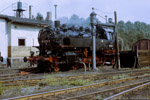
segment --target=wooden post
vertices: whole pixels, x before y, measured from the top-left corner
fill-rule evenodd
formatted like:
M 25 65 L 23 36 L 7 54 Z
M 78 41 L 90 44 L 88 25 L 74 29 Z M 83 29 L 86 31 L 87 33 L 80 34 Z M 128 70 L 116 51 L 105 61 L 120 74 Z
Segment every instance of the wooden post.
M 118 35 L 117 22 L 117 14 L 115 10 L 114 14 L 115 20 L 115 26 L 116 38 L 116 47 L 117 55 L 116 59 L 117 57 L 116 62 L 116 66 L 119 70 L 120 68 L 120 61 L 119 57 L 120 59 L 119 54 L 119 46 L 118 39 Z

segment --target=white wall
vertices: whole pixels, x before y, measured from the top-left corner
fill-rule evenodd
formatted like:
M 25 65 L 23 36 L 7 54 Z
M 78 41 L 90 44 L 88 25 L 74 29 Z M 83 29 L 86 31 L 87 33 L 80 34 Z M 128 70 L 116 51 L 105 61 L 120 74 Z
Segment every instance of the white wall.
M 6 61 L 7 56 L 8 58 L 8 38 L 7 27 L 6 29 L 7 25 L 6 26 L 7 22 L 3 19 L 0 19 L 0 50 L 1 54 L 4 58 L 4 64 Z
M 26 45 L 27 46 L 34 46 L 32 45 L 37 46 L 39 45 L 38 42 L 38 38 L 37 40 L 39 31 L 41 28 L 27 25 L 26 26 L 24 25 L 18 25 L 12 24 L 11 27 L 11 43 L 12 41 L 11 46 L 18 46 L 18 39 L 22 39 L 21 38 L 25 39 Z

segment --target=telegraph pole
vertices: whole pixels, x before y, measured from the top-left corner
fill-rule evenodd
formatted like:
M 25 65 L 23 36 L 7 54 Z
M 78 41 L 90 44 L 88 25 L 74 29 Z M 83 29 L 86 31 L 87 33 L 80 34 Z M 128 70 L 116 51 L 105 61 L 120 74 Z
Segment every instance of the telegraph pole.
M 117 57 L 116 62 L 116 66 L 119 70 L 120 68 L 120 59 L 119 55 L 120 57 L 119 50 L 119 46 L 118 39 L 118 35 L 117 22 L 117 14 L 115 10 L 114 14 L 115 20 L 115 25 L 116 39 L 116 49 L 117 55 L 116 59 Z
M 93 70 L 98 70 L 96 66 L 96 39 L 95 35 L 96 37 L 95 28 L 96 23 L 97 25 L 96 18 L 96 13 L 94 12 L 94 8 L 92 8 L 93 11 L 90 15 L 90 20 L 92 32 L 91 35 L 92 33 L 92 46 L 93 50 L 92 53 L 92 57 L 93 61 L 92 59 L 93 65 Z

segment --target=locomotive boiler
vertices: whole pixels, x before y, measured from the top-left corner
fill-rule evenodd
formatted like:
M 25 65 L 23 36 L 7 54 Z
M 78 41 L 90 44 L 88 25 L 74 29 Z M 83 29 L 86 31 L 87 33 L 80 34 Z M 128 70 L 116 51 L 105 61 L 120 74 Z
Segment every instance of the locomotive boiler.
M 76 69 L 81 66 L 82 66 L 81 62 L 87 64 L 92 64 L 92 39 L 91 32 L 90 28 L 86 27 L 66 27 L 66 25 L 62 25 L 62 27 L 53 28 L 49 27 L 43 28 L 45 29 L 40 30 L 38 37 L 39 47 L 35 47 L 39 49 L 39 54 L 38 56 L 34 56 L 33 52 L 28 60 L 32 63 L 37 63 L 37 67 L 41 72 L 48 71 L 53 71 L 58 72 L 59 70 L 63 70 Z M 112 64 L 114 63 L 115 53 L 116 51 L 114 47 L 115 45 L 115 37 L 116 35 L 113 29 L 105 27 L 101 27 L 100 25 L 96 25 L 96 31 L 95 29 L 96 35 L 96 63 L 99 65 L 103 65 L 107 63 Z M 25 59 L 24 57 L 24 61 L 27 61 L 26 57 Z

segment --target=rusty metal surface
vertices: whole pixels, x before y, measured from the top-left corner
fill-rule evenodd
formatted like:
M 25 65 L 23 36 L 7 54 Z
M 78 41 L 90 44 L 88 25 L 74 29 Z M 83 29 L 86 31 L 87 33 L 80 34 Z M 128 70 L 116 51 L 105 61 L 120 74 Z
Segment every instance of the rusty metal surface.
M 138 50 L 150 50 L 150 40 L 148 39 L 142 39 L 138 41 L 133 45 L 133 47 L 131 48 L 135 49 L 135 46 L 138 45 Z
M 142 39 L 138 41 L 137 41 L 133 46 L 132 48 L 134 52 L 135 50 L 136 44 L 138 47 L 138 53 L 139 63 L 141 67 L 148 66 L 150 66 L 150 40 L 148 39 Z

